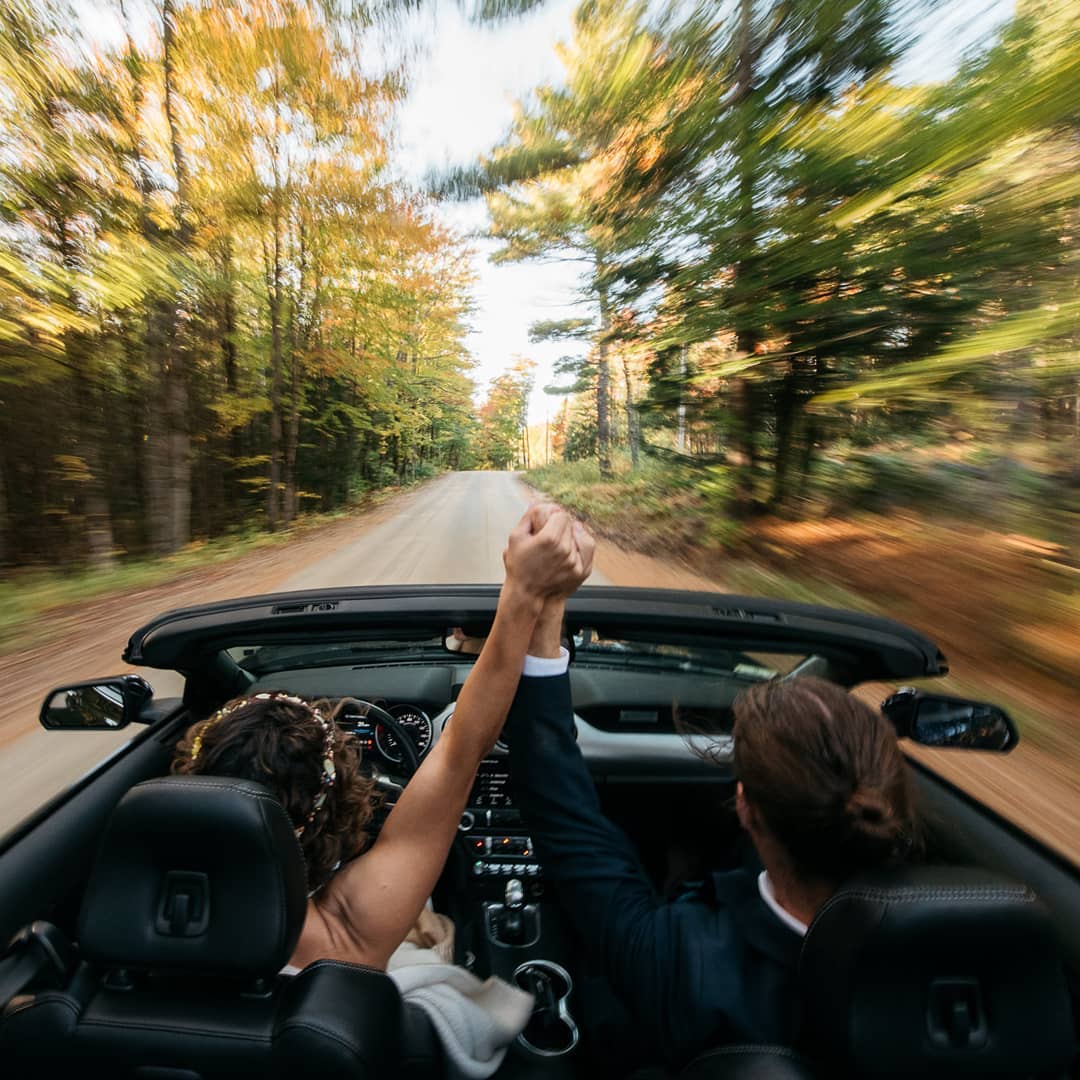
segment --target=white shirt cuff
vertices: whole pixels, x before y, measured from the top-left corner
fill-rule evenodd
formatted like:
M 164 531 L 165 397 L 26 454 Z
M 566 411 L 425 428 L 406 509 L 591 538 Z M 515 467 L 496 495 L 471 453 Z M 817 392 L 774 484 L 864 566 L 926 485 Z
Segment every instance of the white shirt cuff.
M 525 659 L 522 674 L 528 677 L 550 677 L 564 674 L 568 670 L 569 660 L 569 651 L 564 647 L 560 647 L 560 657 L 539 657 L 527 655 Z

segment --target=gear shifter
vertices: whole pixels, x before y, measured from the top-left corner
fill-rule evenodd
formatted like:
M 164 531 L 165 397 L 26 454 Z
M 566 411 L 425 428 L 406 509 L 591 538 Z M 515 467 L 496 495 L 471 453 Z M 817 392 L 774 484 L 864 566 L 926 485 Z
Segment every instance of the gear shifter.
M 507 881 L 504 892 L 504 904 L 509 909 L 514 909 L 518 910 L 524 908 L 524 891 L 522 883 L 518 878 L 512 878 Z
M 485 919 L 489 940 L 498 945 L 514 948 L 526 948 L 538 940 L 540 932 L 540 914 L 536 905 L 526 903 L 524 886 L 519 878 L 511 878 L 504 885 L 503 902 L 488 902 L 484 904 Z
M 525 927 L 523 915 L 524 907 L 524 891 L 521 881 L 515 878 L 511 878 L 506 883 L 504 894 L 504 909 L 499 920 L 499 935 L 507 944 L 514 945 L 520 944 L 524 936 Z

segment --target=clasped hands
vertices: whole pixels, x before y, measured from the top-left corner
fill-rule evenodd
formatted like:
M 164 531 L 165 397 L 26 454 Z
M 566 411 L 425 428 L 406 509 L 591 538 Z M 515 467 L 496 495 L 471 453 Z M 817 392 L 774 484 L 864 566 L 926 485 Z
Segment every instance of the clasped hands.
M 566 598 L 575 592 L 591 573 L 596 542 L 586 528 L 563 509 L 551 502 L 537 501 L 531 505 L 510 534 L 503 557 L 508 582 L 543 600 Z

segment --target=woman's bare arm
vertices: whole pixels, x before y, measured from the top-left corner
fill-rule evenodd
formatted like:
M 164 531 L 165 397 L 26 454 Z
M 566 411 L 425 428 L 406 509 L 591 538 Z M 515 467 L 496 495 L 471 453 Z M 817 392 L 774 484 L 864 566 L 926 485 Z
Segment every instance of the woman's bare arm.
M 507 572 L 491 633 L 459 696 L 454 717 L 399 798 L 371 849 L 334 876 L 308 914 L 315 922 L 310 949 L 321 952 L 317 941 L 334 954 L 382 968 L 414 923 L 440 875 L 479 765 L 499 736 L 519 680 L 526 651 L 547 596 L 563 593 L 582 579 L 582 562 L 574 540 L 572 524 L 565 514 L 531 510 L 511 535 L 505 556 Z M 306 946 L 296 959 L 310 961 Z M 535 534 L 532 527 L 547 520 Z

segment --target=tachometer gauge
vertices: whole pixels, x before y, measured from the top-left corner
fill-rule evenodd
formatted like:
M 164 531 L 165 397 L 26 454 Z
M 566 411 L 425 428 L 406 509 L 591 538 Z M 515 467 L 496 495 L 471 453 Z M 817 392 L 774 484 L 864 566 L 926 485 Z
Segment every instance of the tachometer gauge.
M 389 707 L 387 710 L 401 726 L 414 743 L 418 757 L 422 758 L 430 747 L 433 737 L 433 725 L 431 719 L 422 710 L 412 705 L 402 704 Z M 378 751 L 388 760 L 398 764 L 402 763 L 402 755 L 396 739 L 384 725 L 376 723 L 375 740 Z

